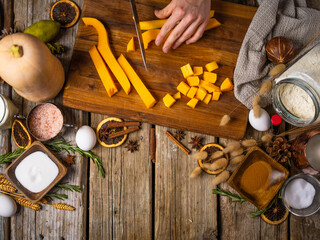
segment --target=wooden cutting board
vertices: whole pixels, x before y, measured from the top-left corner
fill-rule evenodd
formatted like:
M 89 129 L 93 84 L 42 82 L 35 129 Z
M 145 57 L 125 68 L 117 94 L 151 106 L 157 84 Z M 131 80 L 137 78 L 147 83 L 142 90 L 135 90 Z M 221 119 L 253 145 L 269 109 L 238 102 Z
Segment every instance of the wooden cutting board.
M 159 101 L 153 108 L 147 109 L 134 88 L 128 96 L 122 90 L 109 99 L 101 82 L 88 52 L 92 45 L 97 44 L 97 32 L 91 27 L 86 27 L 81 20 L 66 84 L 63 96 L 63 104 L 72 108 L 135 120 L 227 138 L 240 139 L 244 136 L 246 130 L 248 115 L 248 110 L 235 99 L 233 91 L 224 93 L 218 102 L 212 102 L 208 105 L 200 101 L 196 108 L 192 109 L 186 105 L 189 99 L 185 96 L 169 109 L 164 106 L 162 99 L 166 93 L 173 94 L 177 92 L 176 87 L 183 79 L 180 67 L 188 63 L 198 66 L 203 66 L 210 61 L 217 61 L 220 67 L 215 71 L 218 75 L 218 87 L 226 77 L 233 78 L 233 73 L 240 47 L 248 27 L 257 8 L 225 2 L 213 1 L 212 7 L 215 11 L 215 17 L 223 24 L 219 27 L 205 32 L 201 40 L 191 45 L 183 45 L 177 49 L 166 54 L 158 47 L 153 44 L 146 50 L 146 56 L 148 67 L 148 73 L 144 68 L 139 48 L 134 52 L 126 53 L 126 47 L 129 40 L 136 35 L 129 1 L 86 0 L 83 7 L 82 16 L 89 17 L 95 17 L 103 22 L 108 31 L 110 44 L 116 57 L 123 53 L 154 96 Z M 139 0 L 137 6 L 140 21 L 155 19 L 153 11 L 164 7 L 170 1 L 152 0 Z M 232 120 L 227 126 L 219 127 L 219 123 L 222 116 L 231 113 Z

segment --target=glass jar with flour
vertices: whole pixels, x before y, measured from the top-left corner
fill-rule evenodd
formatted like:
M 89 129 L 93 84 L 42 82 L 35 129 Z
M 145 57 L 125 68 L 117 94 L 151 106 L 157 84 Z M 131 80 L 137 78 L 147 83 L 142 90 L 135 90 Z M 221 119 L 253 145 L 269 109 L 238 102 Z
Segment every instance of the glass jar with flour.
M 320 122 L 320 42 L 310 50 L 276 79 L 275 80 L 275 84 L 272 90 L 272 103 L 274 108 L 285 121 L 296 126 L 301 127 Z

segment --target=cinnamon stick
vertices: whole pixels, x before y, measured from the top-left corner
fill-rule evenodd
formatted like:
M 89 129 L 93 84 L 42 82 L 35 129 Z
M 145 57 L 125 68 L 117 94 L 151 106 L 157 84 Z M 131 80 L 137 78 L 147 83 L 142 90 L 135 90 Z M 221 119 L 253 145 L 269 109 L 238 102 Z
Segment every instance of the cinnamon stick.
M 170 139 L 183 151 L 187 154 L 191 153 L 189 152 L 191 151 L 187 148 L 179 141 L 168 131 L 166 131 L 166 134 L 169 138 Z
M 108 128 L 126 127 L 133 126 L 140 126 L 140 122 L 129 121 L 127 122 L 112 122 L 108 124 Z
M 149 148 L 149 153 L 150 159 L 154 164 L 156 160 L 155 156 L 156 148 L 155 128 L 153 125 L 150 129 L 150 133 L 149 140 L 150 141 Z
M 140 129 L 139 127 L 131 127 L 133 128 L 128 128 L 128 129 L 113 133 L 108 136 L 108 138 L 112 138 L 110 139 L 122 136 L 127 134 L 130 133 L 134 132 Z

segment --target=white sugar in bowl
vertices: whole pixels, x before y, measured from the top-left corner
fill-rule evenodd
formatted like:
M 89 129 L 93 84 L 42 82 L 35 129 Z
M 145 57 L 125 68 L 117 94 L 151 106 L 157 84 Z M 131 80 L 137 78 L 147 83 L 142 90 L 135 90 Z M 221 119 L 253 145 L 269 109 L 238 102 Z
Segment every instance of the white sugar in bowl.
M 11 217 L 15 214 L 17 210 L 17 206 L 14 200 L 10 197 L 6 195 L 0 194 L 0 216 L 5 217 Z

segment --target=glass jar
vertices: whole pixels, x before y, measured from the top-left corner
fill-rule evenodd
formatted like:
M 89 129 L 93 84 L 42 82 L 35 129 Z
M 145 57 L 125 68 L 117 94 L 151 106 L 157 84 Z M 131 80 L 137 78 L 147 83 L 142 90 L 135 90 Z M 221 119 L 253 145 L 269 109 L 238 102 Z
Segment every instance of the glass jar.
M 275 80 L 275 84 L 272 90 L 272 103 L 274 108 L 281 117 L 287 122 L 295 126 L 301 127 L 320 122 L 320 54 L 320 42 L 306 53 L 296 62 L 277 78 Z
M 14 118 L 15 115 L 18 114 L 19 109 L 15 106 L 9 98 L 0 94 L 0 129 L 7 129 L 11 128 Z

